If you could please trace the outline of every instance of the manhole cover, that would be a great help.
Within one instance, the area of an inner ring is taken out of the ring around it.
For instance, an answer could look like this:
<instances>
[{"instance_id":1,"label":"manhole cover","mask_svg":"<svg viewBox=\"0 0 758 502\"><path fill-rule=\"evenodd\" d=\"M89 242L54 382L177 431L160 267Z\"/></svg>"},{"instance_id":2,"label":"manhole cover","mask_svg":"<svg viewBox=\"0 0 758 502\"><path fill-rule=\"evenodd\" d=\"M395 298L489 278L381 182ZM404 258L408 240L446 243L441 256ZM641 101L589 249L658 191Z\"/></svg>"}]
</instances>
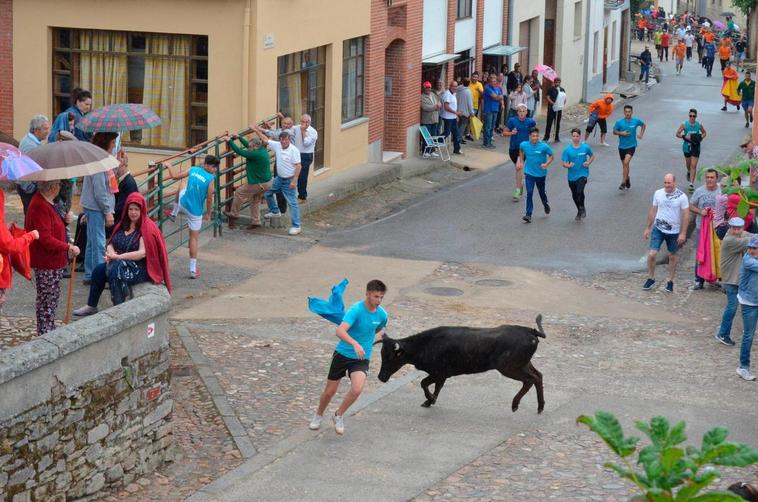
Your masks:
<instances>
[{"instance_id":1,"label":"manhole cover","mask_svg":"<svg viewBox=\"0 0 758 502\"><path fill-rule=\"evenodd\" d=\"M439 296L459 296L463 295L463 291L459 289L450 287L431 287L424 290L428 294Z\"/></svg>"},{"instance_id":2,"label":"manhole cover","mask_svg":"<svg viewBox=\"0 0 758 502\"><path fill-rule=\"evenodd\" d=\"M511 281L499 279L482 279L475 281L475 284L479 286L494 287L505 287L509 286L513 284Z\"/></svg>"}]
</instances>

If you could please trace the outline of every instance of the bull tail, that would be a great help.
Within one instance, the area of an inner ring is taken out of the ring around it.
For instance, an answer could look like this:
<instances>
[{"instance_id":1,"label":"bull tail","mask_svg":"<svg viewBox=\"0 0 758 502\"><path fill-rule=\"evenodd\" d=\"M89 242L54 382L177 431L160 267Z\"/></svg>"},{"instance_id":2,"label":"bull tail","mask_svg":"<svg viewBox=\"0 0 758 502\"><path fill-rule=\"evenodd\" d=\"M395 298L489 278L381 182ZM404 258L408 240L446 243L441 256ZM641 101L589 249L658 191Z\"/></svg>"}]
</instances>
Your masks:
<instances>
[{"instance_id":1,"label":"bull tail","mask_svg":"<svg viewBox=\"0 0 758 502\"><path fill-rule=\"evenodd\" d=\"M538 314L536 318L536 323L538 328L535 332L537 336L544 338L546 338L546 335L543 328L542 323L542 315Z\"/></svg>"}]
</instances>

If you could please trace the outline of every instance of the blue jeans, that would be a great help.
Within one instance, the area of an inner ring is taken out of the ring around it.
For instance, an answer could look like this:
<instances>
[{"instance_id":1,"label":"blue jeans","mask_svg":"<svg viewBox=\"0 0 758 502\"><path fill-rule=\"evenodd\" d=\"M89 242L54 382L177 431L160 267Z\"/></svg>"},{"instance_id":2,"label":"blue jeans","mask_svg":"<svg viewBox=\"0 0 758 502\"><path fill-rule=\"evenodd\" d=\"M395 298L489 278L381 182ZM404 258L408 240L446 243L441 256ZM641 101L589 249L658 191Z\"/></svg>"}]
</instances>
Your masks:
<instances>
[{"instance_id":1,"label":"blue jeans","mask_svg":"<svg viewBox=\"0 0 758 502\"><path fill-rule=\"evenodd\" d=\"M298 178L297 185L298 197L304 200L307 198L307 186L309 171L311 165L313 161L314 155L313 153L301 153L301 170Z\"/></svg>"},{"instance_id":2,"label":"blue jeans","mask_svg":"<svg viewBox=\"0 0 758 502\"><path fill-rule=\"evenodd\" d=\"M722 317L722 319L718 334L719 337L725 339L729 339L733 321L737 310L738 304L737 296L738 286L733 284L722 284L722 287L727 297L727 302Z\"/></svg>"},{"instance_id":3,"label":"blue jeans","mask_svg":"<svg viewBox=\"0 0 758 502\"><path fill-rule=\"evenodd\" d=\"M460 137L457 123L457 119L443 119L444 123L444 131L443 135L446 140L448 136L452 134L454 152L460 152Z\"/></svg>"},{"instance_id":4,"label":"blue jeans","mask_svg":"<svg viewBox=\"0 0 758 502\"><path fill-rule=\"evenodd\" d=\"M532 198L535 185L536 184L543 206L547 206L548 202L545 187L546 176L538 177L532 176L528 174L525 174L526 187L527 191L526 204L526 215L531 217L533 210L533 202Z\"/></svg>"},{"instance_id":5,"label":"blue jeans","mask_svg":"<svg viewBox=\"0 0 758 502\"><path fill-rule=\"evenodd\" d=\"M644 81L643 80L647 83L649 79L649 75L650 67L649 65L643 63L642 65L641 63L640 81Z\"/></svg>"},{"instance_id":6,"label":"blue jeans","mask_svg":"<svg viewBox=\"0 0 758 502\"><path fill-rule=\"evenodd\" d=\"M495 123L497 116L497 112L485 112L484 115L483 140L483 144L486 146L492 145L493 132L495 127Z\"/></svg>"},{"instance_id":7,"label":"blue jeans","mask_svg":"<svg viewBox=\"0 0 758 502\"><path fill-rule=\"evenodd\" d=\"M106 238L105 237L105 217L103 213L99 211L93 211L85 208L84 210L87 221L87 244L84 259L84 265L85 269L84 280L91 280L92 274L96 266L105 261Z\"/></svg>"},{"instance_id":8,"label":"blue jeans","mask_svg":"<svg viewBox=\"0 0 758 502\"><path fill-rule=\"evenodd\" d=\"M741 307L743 322L743 333L740 350L740 367L742 368L749 369L750 363L750 355L753 338L758 320L758 306L751 306L742 304Z\"/></svg>"},{"instance_id":9,"label":"blue jeans","mask_svg":"<svg viewBox=\"0 0 758 502\"><path fill-rule=\"evenodd\" d=\"M271 188L264 193L270 211L275 214L279 214L280 211L275 198L275 193L281 193L286 200L291 210L290 215L293 228L300 228L300 213L296 195L296 188L290 188L291 178L283 178L276 176L273 180Z\"/></svg>"}]
</instances>

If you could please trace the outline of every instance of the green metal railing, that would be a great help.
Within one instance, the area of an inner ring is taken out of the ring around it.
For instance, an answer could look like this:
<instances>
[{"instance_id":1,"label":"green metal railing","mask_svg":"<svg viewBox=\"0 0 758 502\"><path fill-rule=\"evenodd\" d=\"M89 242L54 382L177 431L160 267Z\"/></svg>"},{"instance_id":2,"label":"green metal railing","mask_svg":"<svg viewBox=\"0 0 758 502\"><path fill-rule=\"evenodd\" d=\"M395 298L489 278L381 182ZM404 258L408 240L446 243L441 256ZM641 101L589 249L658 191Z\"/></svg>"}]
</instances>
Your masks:
<instances>
[{"instance_id":1,"label":"green metal railing","mask_svg":"<svg viewBox=\"0 0 758 502\"><path fill-rule=\"evenodd\" d=\"M234 188L246 179L245 159L237 156L228 146L224 139L226 133L184 151L150 163L147 170L134 176L139 179L138 186L147 201L148 214L158 225L166 239L168 251L171 252L185 245L189 239L186 223L181 223L180 218L173 222L165 213L177 200L183 180L177 180L170 177L168 167L175 173L184 173L194 166L201 166L205 155L213 155L220 159L221 164L215 175L212 206L212 210L209 221L201 226L201 233L213 228L213 237L222 236L222 209L229 205L233 197ZM277 117L271 117L259 123L274 126ZM236 134L240 136L247 136L253 133L252 129L248 128Z\"/></svg>"}]
</instances>

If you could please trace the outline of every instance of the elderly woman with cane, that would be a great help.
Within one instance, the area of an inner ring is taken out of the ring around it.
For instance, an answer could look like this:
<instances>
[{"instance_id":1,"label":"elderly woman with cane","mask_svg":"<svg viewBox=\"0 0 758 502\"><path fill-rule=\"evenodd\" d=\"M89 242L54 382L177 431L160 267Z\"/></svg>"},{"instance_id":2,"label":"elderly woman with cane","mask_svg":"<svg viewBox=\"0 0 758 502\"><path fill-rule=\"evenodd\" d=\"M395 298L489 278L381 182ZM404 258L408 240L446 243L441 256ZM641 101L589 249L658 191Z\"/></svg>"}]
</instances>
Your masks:
<instances>
[{"instance_id":1,"label":"elderly woman with cane","mask_svg":"<svg viewBox=\"0 0 758 502\"><path fill-rule=\"evenodd\" d=\"M70 255L77 256L80 248L68 242L64 223L54 205L54 201L59 194L61 185L59 180L37 182L37 191L32 198L26 215L25 226L27 230L39 232L39 238L30 245L30 262L35 275L36 289L36 301L37 333L42 335L55 329L55 315L60 294L60 283Z\"/></svg>"},{"instance_id":2,"label":"elderly woman with cane","mask_svg":"<svg viewBox=\"0 0 758 502\"><path fill-rule=\"evenodd\" d=\"M87 304L72 313L76 316L88 316L98 312L98 303L107 282L110 287L112 303L118 305L126 301L130 293L129 289L135 284L149 280L156 284L164 283L170 293L171 287L168 259L164 238L155 223L148 217L145 199L138 191L128 196L120 222L113 231L105 256L105 262L96 266L93 272Z\"/></svg>"}]
</instances>

